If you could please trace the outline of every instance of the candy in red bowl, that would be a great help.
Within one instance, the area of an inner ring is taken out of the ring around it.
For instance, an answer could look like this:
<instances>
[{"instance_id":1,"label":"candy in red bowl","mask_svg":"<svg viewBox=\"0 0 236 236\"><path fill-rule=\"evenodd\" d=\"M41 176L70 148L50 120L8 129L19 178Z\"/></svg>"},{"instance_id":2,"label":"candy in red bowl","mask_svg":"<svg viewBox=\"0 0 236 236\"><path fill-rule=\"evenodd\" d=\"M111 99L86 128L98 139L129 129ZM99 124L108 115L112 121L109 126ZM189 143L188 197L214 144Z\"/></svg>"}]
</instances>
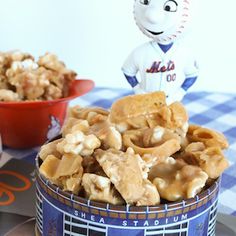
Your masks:
<instances>
[{"instance_id":1,"label":"candy in red bowl","mask_svg":"<svg viewBox=\"0 0 236 236\"><path fill-rule=\"evenodd\" d=\"M89 92L94 86L94 82L90 80L83 79L73 80L70 86L68 96L61 98L52 100L34 101L22 101L4 102L0 102L0 133L2 138L3 144L9 147L14 148L28 148L38 146L44 143L47 139L51 138L59 133L65 117L68 104L71 100L75 98L83 95Z\"/></svg>"}]
</instances>

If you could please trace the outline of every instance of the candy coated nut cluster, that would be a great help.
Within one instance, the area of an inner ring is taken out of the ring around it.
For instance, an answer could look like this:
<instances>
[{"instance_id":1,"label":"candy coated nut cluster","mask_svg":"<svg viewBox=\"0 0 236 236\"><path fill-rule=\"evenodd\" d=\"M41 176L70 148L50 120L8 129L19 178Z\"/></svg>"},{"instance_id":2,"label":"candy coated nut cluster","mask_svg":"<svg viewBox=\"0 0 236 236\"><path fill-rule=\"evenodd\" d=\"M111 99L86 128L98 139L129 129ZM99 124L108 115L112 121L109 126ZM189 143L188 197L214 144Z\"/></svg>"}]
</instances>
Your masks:
<instances>
[{"instance_id":1,"label":"candy coated nut cluster","mask_svg":"<svg viewBox=\"0 0 236 236\"><path fill-rule=\"evenodd\" d=\"M74 71L67 69L64 63L58 60L57 56L53 54L47 53L43 56L42 55L37 62L32 55L18 51L8 52L0 53L0 101L24 101L51 100L60 98L68 96L68 89L71 83L75 79L76 75Z\"/></svg>"},{"instance_id":2,"label":"candy coated nut cluster","mask_svg":"<svg viewBox=\"0 0 236 236\"><path fill-rule=\"evenodd\" d=\"M171 156L164 161L150 169L149 176L150 179L157 188L162 198L171 201L176 201L185 198L185 199L194 197L198 193L199 193L204 186L209 176L197 166L188 165L184 162L179 160L175 160Z\"/></svg>"},{"instance_id":3,"label":"candy coated nut cluster","mask_svg":"<svg viewBox=\"0 0 236 236\"><path fill-rule=\"evenodd\" d=\"M129 96L120 99L115 102L109 111L102 108L82 108L78 106L70 108L66 121L62 129L62 138L43 145L39 154L43 162L40 168L40 173L54 184L65 190L89 199L118 205L125 204L140 206L153 206L168 201L176 201L194 197L221 175L228 166L228 162L224 156L223 149L228 148L228 143L224 135L209 129L194 125L189 125L187 112L181 103L173 103L168 106L165 101L165 94L161 92Z\"/></svg>"}]
</instances>

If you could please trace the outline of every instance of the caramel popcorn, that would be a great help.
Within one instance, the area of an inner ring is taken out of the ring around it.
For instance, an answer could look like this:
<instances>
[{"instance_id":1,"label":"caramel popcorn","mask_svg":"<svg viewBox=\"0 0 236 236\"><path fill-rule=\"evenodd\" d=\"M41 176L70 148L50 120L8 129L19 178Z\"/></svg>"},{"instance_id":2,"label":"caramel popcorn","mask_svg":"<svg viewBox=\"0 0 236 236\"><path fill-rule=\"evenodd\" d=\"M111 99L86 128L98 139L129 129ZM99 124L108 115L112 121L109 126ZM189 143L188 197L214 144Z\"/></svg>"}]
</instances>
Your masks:
<instances>
[{"instance_id":1,"label":"caramel popcorn","mask_svg":"<svg viewBox=\"0 0 236 236\"><path fill-rule=\"evenodd\" d=\"M83 156L88 156L92 154L96 148L100 147L101 143L99 139L94 135L93 134L89 135L84 135L83 132L79 131L75 131L75 132L66 135L64 140L63 140L57 144L57 150L61 153L69 153L77 155L79 154Z\"/></svg>"},{"instance_id":2,"label":"caramel popcorn","mask_svg":"<svg viewBox=\"0 0 236 236\"><path fill-rule=\"evenodd\" d=\"M8 89L8 85L6 77L1 75L0 73L0 89L5 89L3 90L7 89L6 90ZM1 71L1 67L0 69Z\"/></svg>"},{"instance_id":3,"label":"caramel popcorn","mask_svg":"<svg viewBox=\"0 0 236 236\"><path fill-rule=\"evenodd\" d=\"M68 89L72 80L74 80L76 76L76 73L66 68L64 64L58 60L57 56L53 54L46 53L44 56L40 57L38 61L35 61L34 57L29 54L16 51L0 53L0 101L24 101L51 100L60 98L64 97L68 95Z\"/></svg>"},{"instance_id":4,"label":"caramel popcorn","mask_svg":"<svg viewBox=\"0 0 236 236\"><path fill-rule=\"evenodd\" d=\"M76 75L75 74L74 72L66 68L65 64L61 61L59 61L58 57L56 55L49 53L47 53L43 56L39 57L38 64L40 66L50 70L58 72L62 74L68 74L66 75L72 74Z\"/></svg>"},{"instance_id":5,"label":"caramel popcorn","mask_svg":"<svg viewBox=\"0 0 236 236\"><path fill-rule=\"evenodd\" d=\"M19 101L20 99L18 94L10 90L4 89L0 89L0 101Z\"/></svg>"},{"instance_id":6,"label":"caramel popcorn","mask_svg":"<svg viewBox=\"0 0 236 236\"><path fill-rule=\"evenodd\" d=\"M65 123L62 128L62 138L42 146L39 156L43 162L40 168L40 173L52 182L65 190L89 199L118 205L125 204L140 206L151 206L168 201L176 201L194 197L213 181L220 176L229 165L222 150L228 147L228 143L224 135L209 129L194 125L189 125L187 112L182 104L177 102L167 105L165 101L165 95L161 91L149 94L128 96L116 101L112 106L110 111L98 107L84 108L77 106L70 108ZM41 58L40 65L55 70L61 70L62 65L60 62L53 67L47 60L52 57L48 56Z\"/></svg>"}]
</instances>

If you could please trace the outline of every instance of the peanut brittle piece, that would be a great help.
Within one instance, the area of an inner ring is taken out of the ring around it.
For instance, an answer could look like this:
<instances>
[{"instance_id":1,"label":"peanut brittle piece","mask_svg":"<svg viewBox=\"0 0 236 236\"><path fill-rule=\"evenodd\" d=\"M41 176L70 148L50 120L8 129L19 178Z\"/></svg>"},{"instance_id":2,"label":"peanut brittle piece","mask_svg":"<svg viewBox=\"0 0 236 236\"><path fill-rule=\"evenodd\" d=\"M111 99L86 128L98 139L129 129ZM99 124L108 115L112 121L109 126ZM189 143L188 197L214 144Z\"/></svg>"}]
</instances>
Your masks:
<instances>
[{"instance_id":1,"label":"peanut brittle piece","mask_svg":"<svg viewBox=\"0 0 236 236\"><path fill-rule=\"evenodd\" d=\"M179 102L175 102L171 104L172 105L162 107L158 113L159 119L158 119L160 123L159 125L172 130L185 127L187 122L188 122L188 115L186 110L183 105ZM185 134L187 133L187 129L185 129Z\"/></svg>"},{"instance_id":2,"label":"peanut brittle piece","mask_svg":"<svg viewBox=\"0 0 236 236\"><path fill-rule=\"evenodd\" d=\"M85 173L83 176L82 181L82 185L84 188L86 193L86 197L91 200L99 201L104 202L110 203L116 205L120 205L124 204L124 201L112 184L109 178L93 174Z\"/></svg>"},{"instance_id":3,"label":"peanut brittle piece","mask_svg":"<svg viewBox=\"0 0 236 236\"><path fill-rule=\"evenodd\" d=\"M68 134L72 133L76 131L80 131L84 133L85 135L88 132L89 128L89 124L87 120L79 119L71 117L68 117L62 127L62 136L64 137Z\"/></svg>"},{"instance_id":4,"label":"peanut brittle piece","mask_svg":"<svg viewBox=\"0 0 236 236\"><path fill-rule=\"evenodd\" d=\"M79 106L75 106L69 110L69 116L72 117L79 119L87 120L90 126L91 125L92 125L99 122L107 120L109 113L108 111L104 109L99 107L83 108Z\"/></svg>"},{"instance_id":5,"label":"peanut brittle piece","mask_svg":"<svg viewBox=\"0 0 236 236\"><path fill-rule=\"evenodd\" d=\"M115 127L111 125L108 121L102 121L104 122L100 122L96 123L90 127L89 133L92 134L96 135L102 143L102 148L105 149L113 148L119 150L122 148L122 139L121 135Z\"/></svg>"},{"instance_id":6,"label":"peanut brittle piece","mask_svg":"<svg viewBox=\"0 0 236 236\"><path fill-rule=\"evenodd\" d=\"M160 202L160 198L157 189L149 186L153 185L147 181L147 174L148 170L146 167L144 162L139 155L135 155L132 149L128 149L126 153L112 149L104 151L100 149L95 151L95 156L97 160L102 167L104 171L116 188L121 195L128 204L145 205L155 205ZM152 196L148 199L147 196Z\"/></svg>"},{"instance_id":7,"label":"peanut brittle piece","mask_svg":"<svg viewBox=\"0 0 236 236\"><path fill-rule=\"evenodd\" d=\"M74 155L68 154L67 155L63 155L61 159L59 159L53 155L48 155L42 164L39 169L40 174L41 174L53 183L59 186L64 190L70 191L74 193L78 193L79 190L83 172L82 164L82 157L78 155Z\"/></svg>"},{"instance_id":8,"label":"peanut brittle piece","mask_svg":"<svg viewBox=\"0 0 236 236\"><path fill-rule=\"evenodd\" d=\"M222 149L228 148L229 145L227 140L225 136L223 134L213 130L199 126L195 125L190 125L188 131L187 135L190 142L200 142L204 143L206 147L219 147Z\"/></svg>"},{"instance_id":9,"label":"peanut brittle piece","mask_svg":"<svg viewBox=\"0 0 236 236\"><path fill-rule=\"evenodd\" d=\"M178 158L182 159L188 163L193 164L198 166L204 171L208 174L209 178L215 179L219 177L224 171L225 169L229 167L229 163L225 157L220 147L210 147L202 149L201 150L198 142L198 149L194 150L192 144L188 145L185 152L181 154ZM196 142L195 145L196 147Z\"/></svg>"},{"instance_id":10,"label":"peanut brittle piece","mask_svg":"<svg viewBox=\"0 0 236 236\"><path fill-rule=\"evenodd\" d=\"M88 157L84 157L82 162L83 170L84 168L84 173L96 174L97 175L107 177L101 166L99 164L94 156L86 156Z\"/></svg>"},{"instance_id":11,"label":"peanut brittle piece","mask_svg":"<svg viewBox=\"0 0 236 236\"><path fill-rule=\"evenodd\" d=\"M112 105L109 118L112 123L120 123L132 118L137 117L144 115L149 115L153 113L156 113L162 106L166 105L165 93L161 92L153 92L155 93L143 94L126 96L114 102Z\"/></svg>"},{"instance_id":12,"label":"peanut brittle piece","mask_svg":"<svg viewBox=\"0 0 236 236\"><path fill-rule=\"evenodd\" d=\"M123 135L123 143L125 147L130 147L137 153L141 155L148 154L150 154L159 158L163 158L168 157L179 150L180 150L181 147L179 138L173 134L170 139L166 139L166 137L170 137L170 133L165 135L165 130L161 127L158 132L157 129L154 133L152 129L152 135L150 135L146 132L150 131L145 129L137 130L130 130L126 131Z\"/></svg>"},{"instance_id":13,"label":"peanut brittle piece","mask_svg":"<svg viewBox=\"0 0 236 236\"><path fill-rule=\"evenodd\" d=\"M61 159L62 154L57 150L57 144L61 142L64 139L57 139L53 141L45 144L40 148L39 155L40 159L44 161L47 157L49 155L53 155L59 159Z\"/></svg>"}]
</instances>

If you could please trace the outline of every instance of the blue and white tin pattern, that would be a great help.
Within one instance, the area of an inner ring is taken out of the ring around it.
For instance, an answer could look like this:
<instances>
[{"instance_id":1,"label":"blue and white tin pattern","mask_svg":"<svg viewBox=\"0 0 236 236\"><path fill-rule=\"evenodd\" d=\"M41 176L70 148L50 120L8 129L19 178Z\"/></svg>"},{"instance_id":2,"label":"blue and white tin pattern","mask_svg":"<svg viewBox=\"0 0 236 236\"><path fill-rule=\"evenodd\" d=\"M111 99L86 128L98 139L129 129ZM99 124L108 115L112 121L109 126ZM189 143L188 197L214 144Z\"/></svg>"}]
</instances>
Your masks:
<instances>
[{"instance_id":1,"label":"blue and white tin pattern","mask_svg":"<svg viewBox=\"0 0 236 236\"><path fill-rule=\"evenodd\" d=\"M155 236L159 235L164 236L193 236L191 235L200 236L211 236L215 235L215 229L217 210L217 202L219 190L219 179L208 189L194 198L176 203L164 204L154 207L140 207L116 206L87 200L62 191L57 187L51 184L38 173L36 186L37 190L36 215L36 228L40 235L47 236L81 236L85 235L90 236L145 236L150 235Z\"/></svg>"}]
</instances>

